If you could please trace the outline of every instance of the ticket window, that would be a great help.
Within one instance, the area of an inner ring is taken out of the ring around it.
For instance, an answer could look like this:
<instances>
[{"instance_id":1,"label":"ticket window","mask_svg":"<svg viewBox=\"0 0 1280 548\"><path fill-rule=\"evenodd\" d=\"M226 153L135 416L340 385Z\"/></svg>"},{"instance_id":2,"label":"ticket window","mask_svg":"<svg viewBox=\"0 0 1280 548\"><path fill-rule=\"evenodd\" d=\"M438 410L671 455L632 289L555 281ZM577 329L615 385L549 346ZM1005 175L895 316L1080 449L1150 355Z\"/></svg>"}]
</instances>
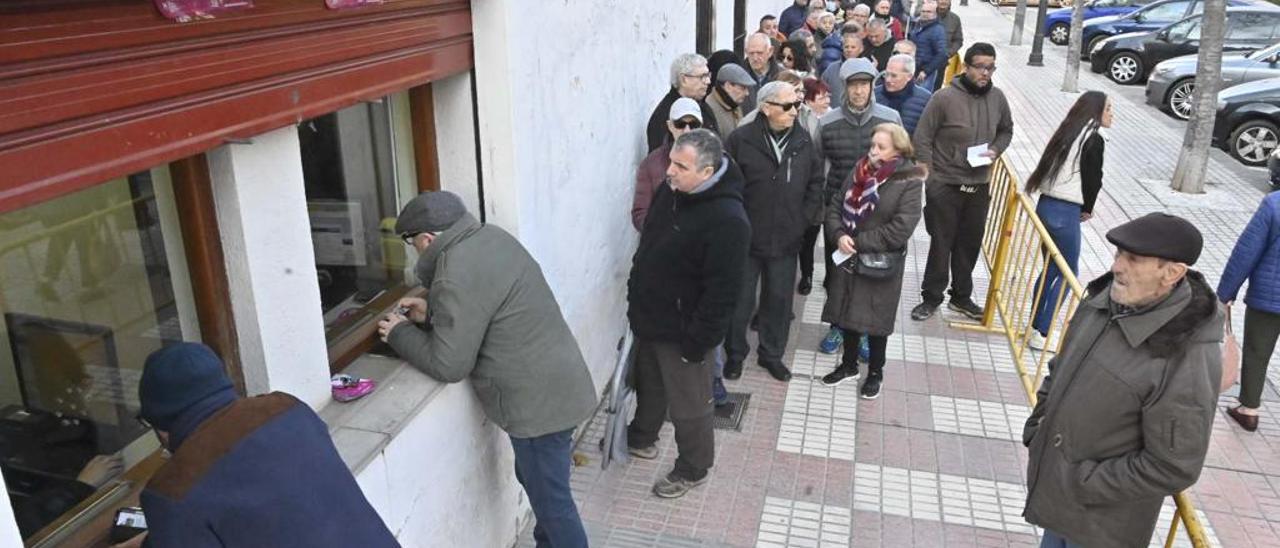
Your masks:
<instances>
[{"instance_id":1,"label":"ticket window","mask_svg":"<svg viewBox=\"0 0 1280 548\"><path fill-rule=\"evenodd\" d=\"M367 102L304 121L297 126L312 238L326 334L333 357L335 346L350 346L351 339L367 340L378 318L415 284L412 270L417 256L393 230L400 207L417 193L408 93L399 93L371 102Z\"/></svg>"},{"instance_id":2,"label":"ticket window","mask_svg":"<svg viewBox=\"0 0 1280 548\"><path fill-rule=\"evenodd\" d=\"M50 527L83 500L117 486L119 476L159 449L158 440L136 420L139 408L137 387L147 355L175 342L201 340L169 169L164 166L114 180L17 211L0 214L0 466L22 537L29 542L47 535Z\"/></svg>"}]
</instances>

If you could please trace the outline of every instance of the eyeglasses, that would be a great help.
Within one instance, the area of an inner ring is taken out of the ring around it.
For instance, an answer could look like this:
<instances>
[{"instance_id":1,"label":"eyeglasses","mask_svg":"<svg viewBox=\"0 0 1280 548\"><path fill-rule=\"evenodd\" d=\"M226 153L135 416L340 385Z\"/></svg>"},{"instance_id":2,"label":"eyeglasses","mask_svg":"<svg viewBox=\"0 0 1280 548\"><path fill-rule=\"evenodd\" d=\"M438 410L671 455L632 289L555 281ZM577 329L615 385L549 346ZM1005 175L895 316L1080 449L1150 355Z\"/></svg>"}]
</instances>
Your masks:
<instances>
[{"instance_id":1,"label":"eyeglasses","mask_svg":"<svg viewBox=\"0 0 1280 548\"><path fill-rule=\"evenodd\" d=\"M710 71L705 73L695 74L686 73L682 75L686 77L702 80L711 81L711 76Z\"/></svg>"},{"instance_id":2,"label":"eyeglasses","mask_svg":"<svg viewBox=\"0 0 1280 548\"><path fill-rule=\"evenodd\" d=\"M970 67L978 71L990 74L995 72L997 68L995 65L970 65Z\"/></svg>"},{"instance_id":3,"label":"eyeglasses","mask_svg":"<svg viewBox=\"0 0 1280 548\"><path fill-rule=\"evenodd\" d=\"M399 235L404 242L409 245L413 245L413 241L418 235L423 234L420 232L406 232Z\"/></svg>"},{"instance_id":4,"label":"eyeglasses","mask_svg":"<svg viewBox=\"0 0 1280 548\"><path fill-rule=\"evenodd\" d=\"M686 121L681 119L672 121L673 126L677 129L697 129L702 126L701 122L696 120L692 120Z\"/></svg>"},{"instance_id":5,"label":"eyeglasses","mask_svg":"<svg viewBox=\"0 0 1280 548\"><path fill-rule=\"evenodd\" d=\"M786 113L794 108L798 109L803 103L802 101L797 101L790 103L782 103L770 101L764 101L768 104L780 108Z\"/></svg>"}]
</instances>

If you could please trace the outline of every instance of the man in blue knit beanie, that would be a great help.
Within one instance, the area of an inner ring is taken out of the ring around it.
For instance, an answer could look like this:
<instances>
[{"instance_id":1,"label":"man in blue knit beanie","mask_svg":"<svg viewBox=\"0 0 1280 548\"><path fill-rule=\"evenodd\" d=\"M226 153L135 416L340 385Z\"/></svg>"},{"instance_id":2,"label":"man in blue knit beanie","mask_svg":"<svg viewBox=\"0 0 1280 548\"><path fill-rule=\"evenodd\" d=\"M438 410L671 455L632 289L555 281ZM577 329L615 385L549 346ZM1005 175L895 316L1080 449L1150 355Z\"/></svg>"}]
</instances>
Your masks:
<instances>
[{"instance_id":1,"label":"man in blue knit beanie","mask_svg":"<svg viewBox=\"0 0 1280 548\"><path fill-rule=\"evenodd\" d=\"M225 373L223 363L209 347L195 343L179 343L155 352L147 358L139 387L142 420L149 425L172 456L148 482L140 498L149 529L146 538L136 538L125 546L202 548L206 547L265 546L280 547L391 547L400 546L363 494L332 443L327 427L305 403L280 392L242 399Z\"/></svg>"}]
</instances>

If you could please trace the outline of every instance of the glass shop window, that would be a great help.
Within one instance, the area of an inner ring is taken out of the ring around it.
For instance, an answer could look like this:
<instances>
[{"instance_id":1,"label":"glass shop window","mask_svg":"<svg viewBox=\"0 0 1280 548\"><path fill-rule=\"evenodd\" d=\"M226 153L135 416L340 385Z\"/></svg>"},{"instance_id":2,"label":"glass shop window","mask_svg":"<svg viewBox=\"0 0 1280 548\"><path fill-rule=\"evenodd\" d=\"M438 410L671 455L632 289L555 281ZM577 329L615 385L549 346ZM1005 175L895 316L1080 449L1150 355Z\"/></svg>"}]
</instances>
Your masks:
<instances>
[{"instance_id":1,"label":"glass shop window","mask_svg":"<svg viewBox=\"0 0 1280 548\"><path fill-rule=\"evenodd\" d=\"M139 410L137 386L145 358L154 351L178 341L198 341L200 333L169 171L164 165L0 216L0 468L22 537L28 541L46 537L73 507L88 498L122 488L119 476L158 449L158 441L135 418Z\"/></svg>"},{"instance_id":2,"label":"glass shop window","mask_svg":"<svg viewBox=\"0 0 1280 548\"><path fill-rule=\"evenodd\" d=\"M413 285L412 267L417 256L393 231L400 206L416 194L408 95L402 92L374 102L367 102L302 122L298 127L305 186L327 340L332 347L337 341L373 324L380 312L388 308Z\"/></svg>"}]
</instances>

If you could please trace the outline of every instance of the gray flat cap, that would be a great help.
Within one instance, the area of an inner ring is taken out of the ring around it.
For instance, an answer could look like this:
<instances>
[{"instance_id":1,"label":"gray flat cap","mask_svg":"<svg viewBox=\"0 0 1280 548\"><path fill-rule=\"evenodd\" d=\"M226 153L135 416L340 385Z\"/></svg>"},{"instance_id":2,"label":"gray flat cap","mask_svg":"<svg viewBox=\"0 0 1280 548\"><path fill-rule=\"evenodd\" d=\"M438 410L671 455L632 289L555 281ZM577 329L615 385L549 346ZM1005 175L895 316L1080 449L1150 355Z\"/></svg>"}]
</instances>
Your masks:
<instances>
[{"instance_id":1,"label":"gray flat cap","mask_svg":"<svg viewBox=\"0 0 1280 548\"><path fill-rule=\"evenodd\" d=\"M442 232L448 229L466 212L466 208L459 196L449 191L422 192L410 201L399 214L395 227L396 233L401 235L428 232Z\"/></svg>"},{"instance_id":2,"label":"gray flat cap","mask_svg":"<svg viewBox=\"0 0 1280 548\"><path fill-rule=\"evenodd\" d=\"M723 66L717 71L717 82L728 82L749 87L755 87L756 81L749 75L745 69L736 64L731 63Z\"/></svg>"}]
</instances>

